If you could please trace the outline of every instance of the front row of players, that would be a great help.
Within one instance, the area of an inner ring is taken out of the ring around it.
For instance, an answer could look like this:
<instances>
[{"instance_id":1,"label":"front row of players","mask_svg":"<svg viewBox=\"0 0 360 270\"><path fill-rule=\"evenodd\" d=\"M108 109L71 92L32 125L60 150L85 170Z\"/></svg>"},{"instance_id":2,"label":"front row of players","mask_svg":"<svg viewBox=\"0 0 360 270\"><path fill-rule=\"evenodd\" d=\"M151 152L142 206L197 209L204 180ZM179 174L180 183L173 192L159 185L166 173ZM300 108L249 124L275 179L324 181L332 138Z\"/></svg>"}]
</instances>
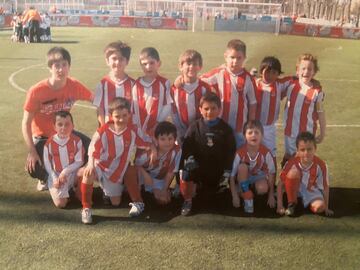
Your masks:
<instances>
[{"instance_id":1,"label":"front row of players","mask_svg":"<svg viewBox=\"0 0 360 270\"><path fill-rule=\"evenodd\" d=\"M176 143L176 127L168 122L160 122L155 129L153 143L142 141L131 121L130 104L125 98L116 98L109 104L110 121L100 127L93 136L88 150L89 160L83 168L84 148L80 139L73 132L73 119L69 112L61 111L56 113L54 123L56 134L49 138L44 148L44 164L48 174L48 187L55 206L61 208L65 207L69 198L69 191L76 190L76 194L82 203L82 223L92 223L92 196L94 180L98 182L113 206L120 206L122 193L126 189L131 200L129 216L139 216L145 208L140 188L143 183L147 192L152 192L157 202L161 205L169 203L171 199L170 187L175 175L179 175L180 191L184 199L181 215L190 215L194 196L206 192L207 196L213 196L230 184L233 207L240 208L240 197L244 202L244 212L254 213L253 194L268 194L267 204L271 209L276 206L274 187L276 172L276 164L270 151L262 145L263 129L261 122L253 119L245 124L244 129L245 144L236 151L235 140L231 127L220 118L221 102L215 93L207 93L200 100L199 109L202 117L193 123L187 131L181 149ZM280 174L280 181L277 186L277 212L282 215L294 215L299 194L305 207L309 207L312 212L317 213L334 214L328 207L329 201L328 169L325 163L315 155L316 147L316 139L310 132L302 132L296 139L296 156L289 160ZM288 203L287 210L283 206L283 192L284 186Z\"/></svg>"}]
</instances>

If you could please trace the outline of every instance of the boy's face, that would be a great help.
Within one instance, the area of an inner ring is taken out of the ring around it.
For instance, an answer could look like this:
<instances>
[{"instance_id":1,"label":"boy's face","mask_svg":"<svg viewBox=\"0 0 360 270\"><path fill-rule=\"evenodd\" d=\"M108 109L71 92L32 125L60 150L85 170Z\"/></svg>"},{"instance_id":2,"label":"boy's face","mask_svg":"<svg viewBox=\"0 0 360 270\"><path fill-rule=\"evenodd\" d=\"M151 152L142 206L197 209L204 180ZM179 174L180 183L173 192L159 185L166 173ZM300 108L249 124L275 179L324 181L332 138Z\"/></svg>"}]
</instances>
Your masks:
<instances>
[{"instance_id":1,"label":"boy's face","mask_svg":"<svg viewBox=\"0 0 360 270\"><path fill-rule=\"evenodd\" d=\"M173 134L162 134L157 137L156 140L159 150L166 152L167 152L173 148L175 143L175 138Z\"/></svg>"},{"instance_id":2,"label":"boy's face","mask_svg":"<svg viewBox=\"0 0 360 270\"><path fill-rule=\"evenodd\" d=\"M115 126L122 126L127 125L130 118L130 112L126 109L120 109L118 110L114 110L111 115L111 119L113 120Z\"/></svg>"},{"instance_id":3,"label":"boy's face","mask_svg":"<svg viewBox=\"0 0 360 270\"><path fill-rule=\"evenodd\" d=\"M306 60L301 60L297 68L297 74L300 82L301 82L308 85L312 82L311 81L315 75L315 68L313 62Z\"/></svg>"},{"instance_id":4,"label":"boy's face","mask_svg":"<svg viewBox=\"0 0 360 270\"><path fill-rule=\"evenodd\" d=\"M234 49L227 49L224 54L224 55L226 66L232 73L238 73L243 69L243 65L246 58L243 52L239 51L237 51Z\"/></svg>"},{"instance_id":5,"label":"boy's face","mask_svg":"<svg viewBox=\"0 0 360 270\"><path fill-rule=\"evenodd\" d=\"M246 130L245 134L245 138L248 145L253 146L258 146L261 144L263 137L261 130L255 127L254 128L250 128Z\"/></svg>"},{"instance_id":6,"label":"boy's face","mask_svg":"<svg viewBox=\"0 0 360 270\"><path fill-rule=\"evenodd\" d=\"M55 61L49 69L52 76L55 80L64 80L68 77L70 68L68 61L62 59L58 59L60 60Z\"/></svg>"},{"instance_id":7,"label":"boy's face","mask_svg":"<svg viewBox=\"0 0 360 270\"><path fill-rule=\"evenodd\" d=\"M267 68L265 68L262 73L262 80L266 83L270 83L268 84L274 83L277 79L279 75L279 72L276 70L271 69Z\"/></svg>"},{"instance_id":8,"label":"boy's face","mask_svg":"<svg viewBox=\"0 0 360 270\"><path fill-rule=\"evenodd\" d=\"M125 69L128 64L128 60L124 57L122 55L120 52L113 52L106 60L106 62L111 71L115 76L118 75L123 75L125 71Z\"/></svg>"},{"instance_id":9,"label":"boy's face","mask_svg":"<svg viewBox=\"0 0 360 270\"><path fill-rule=\"evenodd\" d=\"M202 68L198 62L199 61L185 61L181 64L180 69L180 70L184 78L187 79L193 80L197 78L198 74L201 69Z\"/></svg>"},{"instance_id":10,"label":"boy's face","mask_svg":"<svg viewBox=\"0 0 360 270\"><path fill-rule=\"evenodd\" d=\"M298 142L297 151L297 156L299 157L302 164L306 164L308 165L312 163L316 150L315 144L313 142L309 141L300 141Z\"/></svg>"},{"instance_id":11,"label":"boy's face","mask_svg":"<svg viewBox=\"0 0 360 270\"><path fill-rule=\"evenodd\" d=\"M55 123L55 130L59 137L62 138L68 138L73 130L74 126L72 122L70 117L68 115L66 118L58 116L56 116Z\"/></svg>"},{"instance_id":12,"label":"boy's face","mask_svg":"<svg viewBox=\"0 0 360 270\"><path fill-rule=\"evenodd\" d=\"M201 114L204 120L209 121L215 120L219 115L220 113L220 109L215 102L207 102L205 101L199 108Z\"/></svg>"},{"instance_id":13,"label":"boy's face","mask_svg":"<svg viewBox=\"0 0 360 270\"><path fill-rule=\"evenodd\" d=\"M145 76L145 77L154 78L158 75L158 71L161 65L161 61L157 61L157 60L151 57L147 56L144 56L140 58L140 64L142 69Z\"/></svg>"}]
</instances>

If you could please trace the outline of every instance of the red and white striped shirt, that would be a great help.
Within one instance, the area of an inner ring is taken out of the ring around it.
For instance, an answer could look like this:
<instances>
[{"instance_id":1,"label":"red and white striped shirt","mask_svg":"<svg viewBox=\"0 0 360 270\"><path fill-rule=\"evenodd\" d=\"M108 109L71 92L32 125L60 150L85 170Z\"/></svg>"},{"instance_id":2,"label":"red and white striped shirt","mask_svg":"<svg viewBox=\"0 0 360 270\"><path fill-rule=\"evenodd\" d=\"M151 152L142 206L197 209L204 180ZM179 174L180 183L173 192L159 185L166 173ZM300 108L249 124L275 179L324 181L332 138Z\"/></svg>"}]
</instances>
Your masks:
<instances>
[{"instance_id":1,"label":"red and white striped shirt","mask_svg":"<svg viewBox=\"0 0 360 270\"><path fill-rule=\"evenodd\" d=\"M256 158L251 158L247 150L247 145L245 144L237 150L233 163L233 166L231 175L234 176L237 174L239 165L242 163L248 164L249 168L250 175L256 175L261 171L267 175L274 174L276 173L275 160L271 153L264 145L260 145L258 152L255 157Z\"/></svg>"},{"instance_id":2,"label":"red and white striped shirt","mask_svg":"<svg viewBox=\"0 0 360 270\"><path fill-rule=\"evenodd\" d=\"M311 191L312 189L316 189L323 190L329 186L329 179L328 168L325 162L315 155L313 161L311 165L305 168L301 164L299 157L295 157L289 160L286 164L280 175L280 179L285 183L286 176L290 170L294 165L300 173L301 177L301 183L302 187L301 190L306 190Z\"/></svg>"},{"instance_id":3,"label":"red and white striped shirt","mask_svg":"<svg viewBox=\"0 0 360 270\"><path fill-rule=\"evenodd\" d=\"M301 86L298 81L294 81L290 87L287 93L287 100L284 112L284 125L285 127L284 132L286 136L295 137L300 133L306 131L316 134L317 123L318 117L318 113L316 109L316 103L324 101L324 93L321 88L311 87L304 85Z\"/></svg>"},{"instance_id":4,"label":"red and white striped shirt","mask_svg":"<svg viewBox=\"0 0 360 270\"><path fill-rule=\"evenodd\" d=\"M132 89L133 105L134 115L133 119L133 123L136 124L143 134L147 134L151 136L154 129L157 123L165 120L170 115L171 111L171 107L170 84L169 80L158 75L151 83L147 83L141 78L137 79Z\"/></svg>"},{"instance_id":5,"label":"red and white striped shirt","mask_svg":"<svg viewBox=\"0 0 360 270\"><path fill-rule=\"evenodd\" d=\"M244 125L248 118L248 109L249 105L256 104L255 90L256 86L255 82L252 76L244 69L238 74L234 74L230 72L225 68L216 68L211 71L201 76L201 79L208 83L217 90L222 103L222 109L221 118L227 123L237 132L242 132Z\"/></svg>"},{"instance_id":6,"label":"red and white striped shirt","mask_svg":"<svg viewBox=\"0 0 360 270\"><path fill-rule=\"evenodd\" d=\"M256 115L256 119L260 121L264 125L274 125L279 118L280 104L282 98L286 97L287 90L292 81L292 77L287 77L285 78L276 80L274 83L268 84L264 83L261 79L256 80L257 87L256 92L257 106Z\"/></svg>"},{"instance_id":7,"label":"red and white striped shirt","mask_svg":"<svg viewBox=\"0 0 360 270\"><path fill-rule=\"evenodd\" d=\"M117 133L111 128L112 122L110 121L99 128L93 136L89 149L89 156L94 157L96 167L100 169L105 177L109 180L115 183L118 182L122 182L125 172L132 157L132 154L136 147L144 147L148 146L136 133L132 128L128 127L123 130L119 133Z\"/></svg>"},{"instance_id":8,"label":"red and white striped shirt","mask_svg":"<svg viewBox=\"0 0 360 270\"><path fill-rule=\"evenodd\" d=\"M63 139L59 138L57 134L55 134L48 139L44 147L43 157L45 169L52 178L55 179L63 172L63 174L68 175L73 172L80 168L83 164L84 148L81 140L77 135L72 134L67 138Z\"/></svg>"},{"instance_id":9,"label":"red and white striped shirt","mask_svg":"<svg viewBox=\"0 0 360 270\"><path fill-rule=\"evenodd\" d=\"M198 80L194 83L190 84L186 84L181 88L177 88L173 85L170 92L173 101L172 105L172 109L173 121L178 131L178 136L183 137L190 124L201 117L199 109L200 100L203 95L208 92L211 92L211 87L206 83L201 80Z\"/></svg>"},{"instance_id":10,"label":"red and white striped shirt","mask_svg":"<svg viewBox=\"0 0 360 270\"><path fill-rule=\"evenodd\" d=\"M135 82L135 80L128 76L119 82L115 82L111 79L109 75L103 77L97 86L95 90L95 94L93 104L100 110L104 113L105 117L105 122L109 121L109 115L108 113L109 109L109 104L114 98L118 97L122 97L127 99L132 104L132 88Z\"/></svg>"},{"instance_id":11,"label":"red and white striped shirt","mask_svg":"<svg viewBox=\"0 0 360 270\"><path fill-rule=\"evenodd\" d=\"M167 173L171 172L175 173L178 172L181 157L181 153L182 153L181 149L178 145L174 145L172 149L158 158L154 163L155 164L150 164L150 157L151 151L144 151L136 160L136 165L141 166L149 173L151 177L159 180L164 179Z\"/></svg>"}]
</instances>

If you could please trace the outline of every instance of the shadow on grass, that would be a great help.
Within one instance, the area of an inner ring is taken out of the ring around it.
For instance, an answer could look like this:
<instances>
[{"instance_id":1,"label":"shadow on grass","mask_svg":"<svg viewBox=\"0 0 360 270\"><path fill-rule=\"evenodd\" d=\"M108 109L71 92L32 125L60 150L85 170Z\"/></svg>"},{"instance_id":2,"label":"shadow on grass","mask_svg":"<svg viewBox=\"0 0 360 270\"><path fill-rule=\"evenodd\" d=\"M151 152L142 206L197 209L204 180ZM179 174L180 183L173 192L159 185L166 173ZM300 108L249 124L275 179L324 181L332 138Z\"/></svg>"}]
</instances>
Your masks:
<instances>
[{"instance_id":1,"label":"shadow on grass","mask_svg":"<svg viewBox=\"0 0 360 270\"><path fill-rule=\"evenodd\" d=\"M72 210L81 209L81 203L73 197L65 210L57 209L52 205L51 199L48 193L10 193L0 191L0 205L1 213L0 220L16 220L26 222L43 222L80 223L80 211L70 211ZM125 193L120 207L114 207L103 205L102 192L100 188L95 188L93 197L94 205L94 224L110 221L150 223L165 223L180 215L182 199L175 199L167 206L158 206L150 194L145 194L144 199L146 206L144 213L140 217L134 218L127 217L129 198ZM236 209L231 206L231 198L230 193L224 193L215 198L207 199L200 196L194 199L193 209L193 213L189 218L191 224L198 219L201 222L207 219L212 223L212 218L201 214L207 214L219 216L240 217L249 217L243 213L242 209ZM331 188L330 195L330 208L335 211L335 216L331 219L336 219L344 217L360 216L360 189L352 188ZM266 205L266 196L260 196L255 198L255 214L250 217L258 219L271 219L278 218L274 210L269 209ZM114 209L114 211L120 210L122 216L107 216L105 209ZM234 229L239 228L238 224L220 224L217 220L219 228L222 226ZM300 212L296 219L302 221L301 216L309 212L305 210ZM183 221L187 222L186 217L184 217ZM267 224L262 225L268 228ZM214 224L209 225L211 228ZM220 219L216 216L216 220Z\"/></svg>"}]
</instances>

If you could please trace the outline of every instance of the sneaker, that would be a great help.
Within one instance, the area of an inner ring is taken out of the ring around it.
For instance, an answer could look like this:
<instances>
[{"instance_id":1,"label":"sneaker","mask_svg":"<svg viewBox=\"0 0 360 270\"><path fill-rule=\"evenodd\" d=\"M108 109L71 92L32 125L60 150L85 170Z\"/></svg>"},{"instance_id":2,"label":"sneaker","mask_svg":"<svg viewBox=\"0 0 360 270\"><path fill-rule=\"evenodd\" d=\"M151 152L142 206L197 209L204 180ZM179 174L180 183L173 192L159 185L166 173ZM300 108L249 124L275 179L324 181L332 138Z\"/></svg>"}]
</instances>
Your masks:
<instances>
[{"instance_id":1,"label":"sneaker","mask_svg":"<svg viewBox=\"0 0 360 270\"><path fill-rule=\"evenodd\" d=\"M48 190L48 188L47 183L40 180L39 180L37 184L36 190L37 189L39 191L43 191Z\"/></svg>"},{"instance_id":2,"label":"sneaker","mask_svg":"<svg viewBox=\"0 0 360 270\"><path fill-rule=\"evenodd\" d=\"M192 201L184 201L183 206L182 204L181 215L186 216L188 216L190 214L192 207Z\"/></svg>"},{"instance_id":3,"label":"sneaker","mask_svg":"<svg viewBox=\"0 0 360 270\"><path fill-rule=\"evenodd\" d=\"M244 200L244 212L250 214L254 213L254 209L253 200Z\"/></svg>"},{"instance_id":4,"label":"sneaker","mask_svg":"<svg viewBox=\"0 0 360 270\"><path fill-rule=\"evenodd\" d=\"M91 224L92 222L92 212L90 208L85 208L83 209L82 209L81 213L82 223L85 224Z\"/></svg>"},{"instance_id":5,"label":"sneaker","mask_svg":"<svg viewBox=\"0 0 360 270\"><path fill-rule=\"evenodd\" d=\"M129 212L130 217L136 217L140 215L144 210L144 203L142 202L132 202L134 203L129 203L129 206L131 206L131 208Z\"/></svg>"},{"instance_id":6,"label":"sneaker","mask_svg":"<svg viewBox=\"0 0 360 270\"><path fill-rule=\"evenodd\" d=\"M290 216L294 216L295 212L296 204L291 203L287 206L289 207L285 210L285 215Z\"/></svg>"}]
</instances>

